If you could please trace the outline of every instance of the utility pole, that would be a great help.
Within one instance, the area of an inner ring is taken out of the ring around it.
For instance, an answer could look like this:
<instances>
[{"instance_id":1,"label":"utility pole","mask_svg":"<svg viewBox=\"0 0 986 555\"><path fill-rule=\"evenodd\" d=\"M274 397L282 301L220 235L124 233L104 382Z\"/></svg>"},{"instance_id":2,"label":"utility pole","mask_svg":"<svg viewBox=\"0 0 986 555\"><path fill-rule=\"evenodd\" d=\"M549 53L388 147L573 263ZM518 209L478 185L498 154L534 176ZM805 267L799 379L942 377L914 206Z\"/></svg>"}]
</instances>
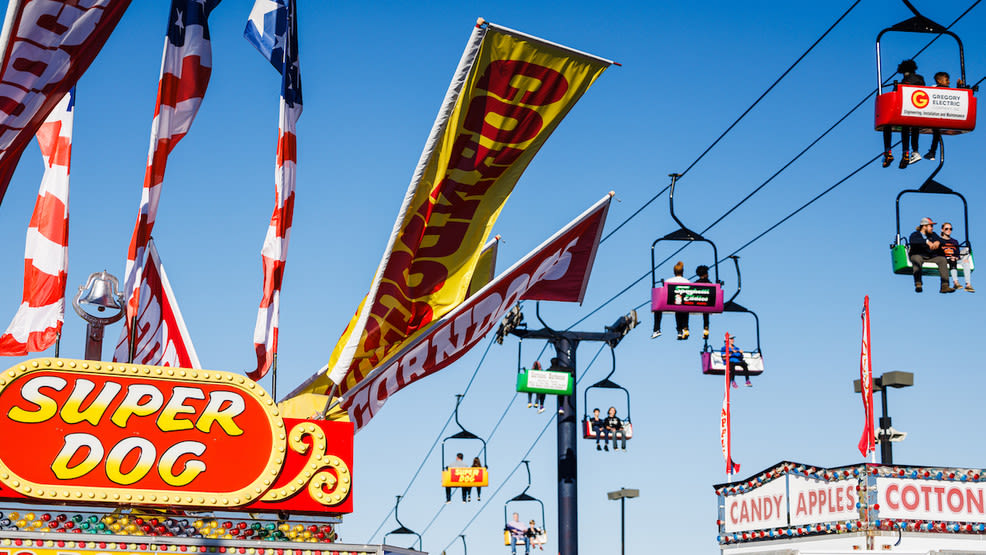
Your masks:
<instances>
[{"instance_id":1,"label":"utility pole","mask_svg":"<svg viewBox=\"0 0 986 555\"><path fill-rule=\"evenodd\" d=\"M577 449L580 436L576 402L576 391L571 395L558 397L557 432L557 456L558 538L560 555L578 555L577 472ZM605 332L558 331L551 328L541 319L538 304L537 317L544 328L535 331L520 327L523 317L518 305L506 315L497 333L497 340L502 343L504 335L512 334L524 339L545 339L554 347L556 356L552 360L549 370L567 372L576 378L576 352L579 344L584 341L604 342L615 347L637 323L636 311L621 317L611 326L605 327Z\"/></svg>"}]
</instances>

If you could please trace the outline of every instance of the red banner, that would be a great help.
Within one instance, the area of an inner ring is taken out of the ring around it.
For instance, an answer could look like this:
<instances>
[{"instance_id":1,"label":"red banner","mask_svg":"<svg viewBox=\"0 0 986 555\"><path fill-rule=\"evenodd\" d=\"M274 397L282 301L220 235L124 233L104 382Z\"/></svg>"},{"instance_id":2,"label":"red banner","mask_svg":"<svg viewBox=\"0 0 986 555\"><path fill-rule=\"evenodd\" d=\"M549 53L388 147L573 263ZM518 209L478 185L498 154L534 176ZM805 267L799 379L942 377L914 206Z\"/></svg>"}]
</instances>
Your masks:
<instances>
[{"instance_id":1,"label":"red banner","mask_svg":"<svg viewBox=\"0 0 986 555\"><path fill-rule=\"evenodd\" d=\"M148 260L141 275L139 298L140 302L137 312L134 341L135 346L133 362L139 364L188 368L201 368L201 366L161 261L153 241L149 241L147 252ZM113 359L118 362L129 360L129 343L127 334L123 334L118 343Z\"/></svg>"},{"instance_id":2,"label":"red banner","mask_svg":"<svg viewBox=\"0 0 986 555\"><path fill-rule=\"evenodd\" d=\"M858 445L860 451L864 457L875 450L875 434L873 422L873 389L872 368L870 352L870 320L868 300L868 294L864 299L862 318L862 342L860 360L860 368L861 392L865 416L865 421L863 433Z\"/></svg>"},{"instance_id":3,"label":"red banner","mask_svg":"<svg viewBox=\"0 0 986 555\"><path fill-rule=\"evenodd\" d=\"M50 113L62 98L76 83L99 52L129 5L131 0L99 0L83 3L76 0L16 0L9 3L0 44L1 59L0 64L0 203L3 198L11 177L23 151Z\"/></svg>"},{"instance_id":4,"label":"red banner","mask_svg":"<svg viewBox=\"0 0 986 555\"><path fill-rule=\"evenodd\" d=\"M379 411L389 396L406 386L446 367L465 354L499 323L500 318L520 299L579 300L591 270L592 256L598 244L612 195L608 195L593 207L444 317L416 341L409 345L344 397L342 401L358 431Z\"/></svg>"}]
</instances>

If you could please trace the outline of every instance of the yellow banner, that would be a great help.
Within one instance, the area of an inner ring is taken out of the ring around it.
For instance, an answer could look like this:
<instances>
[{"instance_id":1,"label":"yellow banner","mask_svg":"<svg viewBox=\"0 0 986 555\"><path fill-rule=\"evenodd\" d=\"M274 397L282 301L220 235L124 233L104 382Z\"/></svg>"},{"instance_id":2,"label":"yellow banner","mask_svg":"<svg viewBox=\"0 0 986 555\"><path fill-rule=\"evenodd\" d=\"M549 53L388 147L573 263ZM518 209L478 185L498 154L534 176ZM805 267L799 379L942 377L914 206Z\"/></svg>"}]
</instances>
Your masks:
<instances>
[{"instance_id":1,"label":"yellow banner","mask_svg":"<svg viewBox=\"0 0 986 555\"><path fill-rule=\"evenodd\" d=\"M519 177L553 130L610 62L492 25L485 32L471 65L459 65L464 74L460 90L443 125L429 143L401 211L389 249L375 277L371 291L333 351L329 364L329 376L338 386L337 394L344 394L412 338L465 299L484 242ZM307 386L320 383L323 394L328 381L315 378Z\"/></svg>"}]
</instances>

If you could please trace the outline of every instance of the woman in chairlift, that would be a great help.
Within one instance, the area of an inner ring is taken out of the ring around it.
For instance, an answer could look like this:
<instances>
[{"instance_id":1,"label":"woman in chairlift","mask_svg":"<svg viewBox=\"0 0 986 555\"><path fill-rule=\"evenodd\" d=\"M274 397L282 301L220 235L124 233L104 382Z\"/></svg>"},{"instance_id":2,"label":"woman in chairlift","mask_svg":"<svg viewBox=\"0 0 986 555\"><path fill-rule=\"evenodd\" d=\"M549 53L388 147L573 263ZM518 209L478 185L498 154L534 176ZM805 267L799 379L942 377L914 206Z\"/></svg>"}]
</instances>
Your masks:
<instances>
[{"instance_id":1,"label":"woman in chairlift","mask_svg":"<svg viewBox=\"0 0 986 555\"><path fill-rule=\"evenodd\" d=\"M919 139L920 133L918 129L900 125L902 157L898 167L903 169L910 165L923 159L919 153ZM925 81L922 75L916 73L917 65L914 60L908 59L902 61L898 66L897 70L902 76L901 83L907 85L925 86ZM894 159L891 151L892 137L892 128L888 125L883 128L884 152L883 167L888 167Z\"/></svg>"}]
</instances>

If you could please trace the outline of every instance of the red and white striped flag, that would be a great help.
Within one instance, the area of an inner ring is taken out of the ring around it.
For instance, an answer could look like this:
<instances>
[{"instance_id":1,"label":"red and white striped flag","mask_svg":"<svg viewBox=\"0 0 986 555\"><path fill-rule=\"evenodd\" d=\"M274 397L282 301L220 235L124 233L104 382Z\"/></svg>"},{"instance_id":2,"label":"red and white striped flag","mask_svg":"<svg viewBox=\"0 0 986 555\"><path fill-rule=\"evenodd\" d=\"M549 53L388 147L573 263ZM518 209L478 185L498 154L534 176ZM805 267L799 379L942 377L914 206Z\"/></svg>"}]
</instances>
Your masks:
<instances>
[{"instance_id":1,"label":"red and white striped flag","mask_svg":"<svg viewBox=\"0 0 986 555\"><path fill-rule=\"evenodd\" d=\"M34 210L28 228L25 252L23 300L10 325L0 339L0 356L20 356L45 350L56 342L64 321L65 297L68 257L69 182L74 104L74 88L60 101L36 134L44 161L45 169Z\"/></svg>"},{"instance_id":2,"label":"red and white striped flag","mask_svg":"<svg viewBox=\"0 0 986 555\"><path fill-rule=\"evenodd\" d=\"M296 162L296 123L302 111L302 100L297 45L296 10L295 0L258 0L250 15L244 35L274 66L282 75L275 177L275 204L261 253L263 268L263 291L254 333L254 342L257 359L257 369L247 373L252 380L260 380L274 364L278 346L279 300L290 236L295 198Z\"/></svg>"},{"instance_id":3,"label":"red and white striped flag","mask_svg":"<svg viewBox=\"0 0 986 555\"><path fill-rule=\"evenodd\" d=\"M168 31L164 47L160 80L141 200L137 219L128 252L123 292L127 297L127 321L122 334L126 337L139 305L138 292L146 249L155 222L168 155L189 130L206 91L211 73L211 46L208 27L208 16L221 0L172 0L169 15Z\"/></svg>"},{"instance_id":4,"label":"red and white striped flag","mask_svg":"<svg viewBox=\"0 0 986 555\"><path fill-rule=\"evenodd\" d=\"M725 367L725 390L721 414L721 442L722 450L726 466L726 473L728 477L740 471L740 465L732 460L731 455L731 419L730 388L732 380L732 371L730 361L732 347L730 334L725 334L725 353L724 357Z\"/></svg>"},{"instance_id":5,"label":"red and white striped flag","mask_svg":"<svg viewBox=\"0 0 986 555\"><path fill-rule=\"evenodd\" d=\"M873 385L870 342L870 320L868 300L868 294L864 299L862 315L862 340L860 362L860 373L861 393L864 407L865 421L863 433L858 445L860 451L865 458L871 451L875 451L875 443L876 439L874 427L873 396Z\"/></svg>"},{"instance_id":6,"label":"red and white striped flag","mask_svg":"<svg viewBox=\"0 0 986 555\"><path fill-rule=\"evenodd\" d=\"M145 365L165 366L187 368L201 368L198 358L178 306L176 297L171 287L153 240L149 240L146 250L147 259L144 263L139 293L139 307L135 318L134 349L133 362ZM115 361L129 360L129 343L125 335L118 343L114 356Z\"/></svg>"}]
</instances>

